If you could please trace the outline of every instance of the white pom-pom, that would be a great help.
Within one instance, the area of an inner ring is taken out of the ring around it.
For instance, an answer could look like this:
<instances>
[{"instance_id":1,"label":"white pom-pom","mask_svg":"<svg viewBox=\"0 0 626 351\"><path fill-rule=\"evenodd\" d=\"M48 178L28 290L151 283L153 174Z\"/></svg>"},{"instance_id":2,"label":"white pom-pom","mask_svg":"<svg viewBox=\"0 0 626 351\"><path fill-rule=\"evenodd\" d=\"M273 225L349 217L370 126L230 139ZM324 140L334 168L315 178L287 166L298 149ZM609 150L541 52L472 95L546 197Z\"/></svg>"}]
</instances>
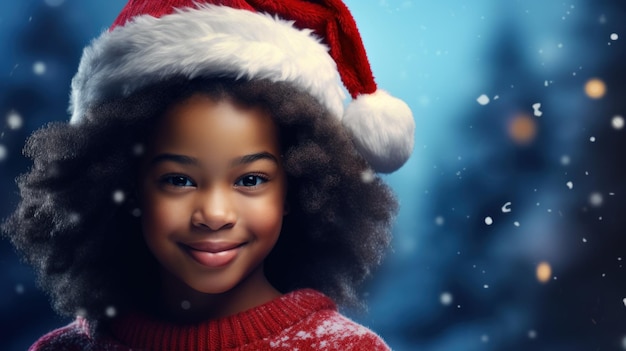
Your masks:
<instances>
[{"instance_id":1,"label":"white pom-pom","mask_svg":"<svg viewBox=\"0 0 626 351\"><path fill-rule=\"evenodd\" d=\"M382 90L378 90L372 94L360 95L347 106L342 122L352 135L356 148L375 171L382 173L390 173L401 167L407 160L412 152L414 140L415 123L410 109L406 103Z\"/></svg>"}]
</instances>

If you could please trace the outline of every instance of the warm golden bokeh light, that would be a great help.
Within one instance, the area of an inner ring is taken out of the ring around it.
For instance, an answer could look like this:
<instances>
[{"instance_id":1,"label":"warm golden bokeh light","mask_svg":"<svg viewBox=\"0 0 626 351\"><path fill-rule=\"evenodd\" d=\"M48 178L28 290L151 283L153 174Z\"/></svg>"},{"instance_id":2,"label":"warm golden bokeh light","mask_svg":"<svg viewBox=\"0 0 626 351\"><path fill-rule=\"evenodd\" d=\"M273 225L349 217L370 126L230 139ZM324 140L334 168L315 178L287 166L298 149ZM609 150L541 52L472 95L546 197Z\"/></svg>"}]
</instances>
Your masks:
<instances>
[{"instance_id":1,"label":"warm golden bokeh light","mask_svg":"<svg viewBox=\"0 0 626 351\"><path fill-rule=\"evenodd\" d=\"M535 137L537 132L537 128L535 120L531 117L525 114L521 114L516 116L509 122L508 131L509 135L513 141L519 144L527 144L533 141Z\"/></svg>"},{"instance_id":2,"label":"warm golden bokeh light","mask_svg":"<svg viewBox=\"0 0 626 351\"><path fill-rule=\"evenodd\" d=\"M590 98L595 99L599 99L603 97L605 95L606 91L606 85L602 80L595 78L588 80L586 84L585 85L585 92Z\"/></svg>"},{"instance_id":3,"label":"warm golden bokeh light","mask_svg":"<svg viewBox=\"0 0 626 351\"><path fill-rule=\"evenodd\" d=\"M538 280L542 283L546 283L551 279L552 275L552 270L550 264L546 262L542 262L537 266L536 271L536 275Z\"/></svg>"}]
</instances>

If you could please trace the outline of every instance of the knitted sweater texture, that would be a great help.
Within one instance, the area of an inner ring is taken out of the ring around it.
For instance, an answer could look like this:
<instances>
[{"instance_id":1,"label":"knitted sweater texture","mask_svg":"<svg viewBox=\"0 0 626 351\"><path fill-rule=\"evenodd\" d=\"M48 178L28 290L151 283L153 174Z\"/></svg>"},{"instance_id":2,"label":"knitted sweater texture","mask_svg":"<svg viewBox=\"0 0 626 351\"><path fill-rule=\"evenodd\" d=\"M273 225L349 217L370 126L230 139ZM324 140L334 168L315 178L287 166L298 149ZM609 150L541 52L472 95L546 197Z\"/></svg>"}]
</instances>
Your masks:
<instances>
[{"instance_id":1,"label":"knitted sweater texture","mask_svg":"<svg viewBox=\"0 0 626 351\"><path fill-rule=\"evenodd\" d=\"M369 329L352 321L340 314L332 300L317 291L306 289L302 289L282 296L267 303L234 315L191 325L181 325L173 324L141 314L133 314L118 318L112 325L110 337L102 338L94 338L89 335L87 322L80 318L69 325L51 332L38 340L29 351L168 351L233 350L243 351L262 350L296 350L300 351L313 350L390 350L384 341Z\"/></svg>"}]
</instances>

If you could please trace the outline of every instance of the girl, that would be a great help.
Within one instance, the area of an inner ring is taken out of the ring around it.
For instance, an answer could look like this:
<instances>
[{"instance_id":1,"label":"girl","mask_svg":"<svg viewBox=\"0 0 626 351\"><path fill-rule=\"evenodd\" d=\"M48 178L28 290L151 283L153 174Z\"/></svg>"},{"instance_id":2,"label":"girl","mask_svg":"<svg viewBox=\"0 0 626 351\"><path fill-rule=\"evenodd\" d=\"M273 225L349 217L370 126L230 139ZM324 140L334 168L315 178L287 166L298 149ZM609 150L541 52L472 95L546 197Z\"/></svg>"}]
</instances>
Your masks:
<instances>
[{"instance_id":1,"label":"girl","mask_svg":"<svg viewBox=\"0 0 626 351\"><path fill-rule=\"evenodd\" d=\"M412 151L414 123L407 105L376 89L358 34L348 11L340 1L220 1L212 2L130 0L110 30L87 47L72 85L70 124L54 123L35 133L28 141L24 152L35 161L31 171L18 179L22 201L2 228L28 262L36 267L42 287L51 294L56 310L67 315L78 315L74 323L45 335L30 350L310 350L384 350L388 347L375 333L339 314L335 305L359 306L357 288L379 262L390 241L390 226L397 205L390 190L372 171L390 172L401 166ZM355 99L343 114L343 94L338 77Z\"/></svg>"}]
</instances>

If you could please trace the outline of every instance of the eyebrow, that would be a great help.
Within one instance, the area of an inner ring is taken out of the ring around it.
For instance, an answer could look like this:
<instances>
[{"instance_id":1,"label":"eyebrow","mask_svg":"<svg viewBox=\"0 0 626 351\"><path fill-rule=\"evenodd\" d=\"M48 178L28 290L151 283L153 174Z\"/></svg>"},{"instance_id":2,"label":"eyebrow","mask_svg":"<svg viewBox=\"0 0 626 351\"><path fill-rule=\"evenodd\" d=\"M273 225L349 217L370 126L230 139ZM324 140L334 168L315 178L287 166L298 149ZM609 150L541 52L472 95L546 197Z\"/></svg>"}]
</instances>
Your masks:
<instances>
[{"instance_id":1,"label":"eyebrow","mask_svg":"<svg viewBox=\"0 0 626 351\"><path fill-rule=\"evenodd\" d=\"M153 165L164 162L172 162L185 165L193 165L195 166L200 165L198 159L188 156L176 154L163 153L156 156L150 161L150 165ZM277 164L279 163L277 158L272 154L268 152L261 152L257 153L246 155L236 158L231 162L231 166L237 166L252 163L259 160L269 160Z\"/></svg>"},{"instance_id":2,"label":"eyebrow","mask_svg":"<svg viewBox=\"0 0 626 351\"><path fill-rule=\"evenodd\" d=\"M279 163L277 158L272 154L268 152L259 152L261 153L256 153L242 156L233 160L231 164L232 166L236 166L246 164L252 163L258 160L269 160L277 164Z\"/></svg>"},{"instance_id":3,"label":"eyebrow","mask_svg":"<svg viewBox=\"0 0 626 351\"><path fill-rule=\"evenodd\" d=\"M164 162L173 162L185 165L198 165L199 163L197 159L192 157L183 155L173 154L163 153L165 154L160 154L156 156L151 160L150 164L153 165Z\"/></svg>"}]
</instances>

